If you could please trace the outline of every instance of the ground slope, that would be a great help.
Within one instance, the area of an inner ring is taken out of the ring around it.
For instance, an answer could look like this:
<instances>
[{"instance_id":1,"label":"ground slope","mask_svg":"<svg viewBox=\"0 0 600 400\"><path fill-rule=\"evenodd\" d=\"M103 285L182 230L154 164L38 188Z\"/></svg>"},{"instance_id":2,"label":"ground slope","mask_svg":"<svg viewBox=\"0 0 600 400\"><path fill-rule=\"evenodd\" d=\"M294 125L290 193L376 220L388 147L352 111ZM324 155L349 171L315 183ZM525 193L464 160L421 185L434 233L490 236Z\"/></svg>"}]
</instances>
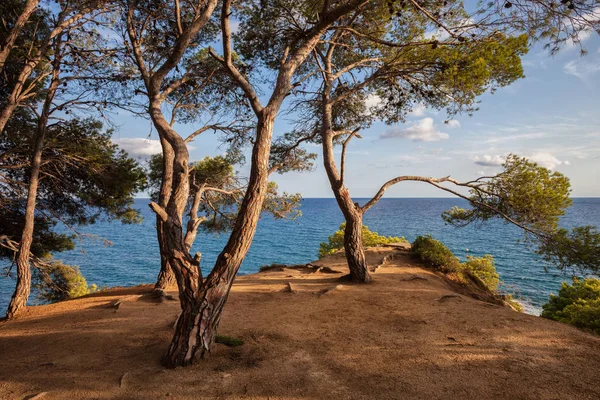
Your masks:
<instances>
[{"instance_id":1,"label":"ground slope","mask_svg":"<svg viewBox=\"0 0 600 400\"><path fill-rule=\"evenodd\" d=\"M165 371L158 361L168 345L178 310L178 301L155 303L148 297L150 286L120 290L116 289L91 297L31 309L24 319L0 323L0 399L24 399L40 394L42 399L158 399L162 398L361 399L600 399L600 337L557 323L457 294L443 277L420 267L407 255L383 247L367 253L371 265L379 264L386 255L397 254L376 271L372 285L353 285L337 281L341 273L311 269L277 269L237 279L225 310L219 333L244 338L245 345L233 349L217 343L210 357L191 367ZM340 254L317 263L343 272L345 263ZM118 310L110 305L121 298Z\"/></svg>"}]
</instances>

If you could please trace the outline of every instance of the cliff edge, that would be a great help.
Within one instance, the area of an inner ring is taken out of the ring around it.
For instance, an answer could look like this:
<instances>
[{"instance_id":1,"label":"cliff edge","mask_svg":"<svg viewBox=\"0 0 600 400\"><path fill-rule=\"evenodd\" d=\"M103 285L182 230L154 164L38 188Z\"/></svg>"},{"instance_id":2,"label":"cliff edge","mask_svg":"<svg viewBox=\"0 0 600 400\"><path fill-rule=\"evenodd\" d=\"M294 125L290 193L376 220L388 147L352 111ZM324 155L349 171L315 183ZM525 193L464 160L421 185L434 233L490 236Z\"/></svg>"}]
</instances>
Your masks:
<instances>
[{"instance_id":1,"label":"cliff edge","mask_svg":"<svg viewBox=\"0 0 600 400\"><path fill-rule=\"evenodd\" d=\"M211 356L190 367L166 371L158 361L168 345L179 308L178 301L155 301L149 285L123 289L113 289L75 300L32 308L19 320L0 323L0 399L157 399L161 398L194 399L205 398L266 399L600 399L600 338L566 325L513 311L507 307L473 298L443 276L424 268L399 248L372 248L366 253L371 266L378 266L371 285L354 285L339 279L346 271L342 254L335 254L305 267L276 266L263 272L237 278L226 306L218 334L242 339L245 343L237 348L215 343Z\"/></svg>"}]
</instances>

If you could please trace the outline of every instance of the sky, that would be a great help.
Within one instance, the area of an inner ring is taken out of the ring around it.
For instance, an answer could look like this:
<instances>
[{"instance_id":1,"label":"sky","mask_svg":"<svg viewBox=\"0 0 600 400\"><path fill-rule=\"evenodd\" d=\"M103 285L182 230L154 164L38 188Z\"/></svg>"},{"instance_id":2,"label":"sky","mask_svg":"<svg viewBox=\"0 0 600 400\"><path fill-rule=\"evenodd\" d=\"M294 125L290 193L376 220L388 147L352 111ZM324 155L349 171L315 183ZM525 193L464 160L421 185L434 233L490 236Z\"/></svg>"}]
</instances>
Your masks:
<instances>
[{"instance_id":1,"label":"sky","mask_svg":"<svg viewBox=\"0 0 600 400\"><path fill-rule=\"evenodd\" d=\"M582 57L577 46L568 46L552 57L540 46L535 47L522 59L526 77L493 93L480 96L479 110L472 116L460 115L445 125L446 113L419 107L415 108L404 123L389 126L379 122L361 132L362 139L352 141L347 150L347 169L345 182L354 198L372 197L383 183L399 175L451 176L462 181L499 172L500 166L508 153L524 156L548 168L561 172L571 179L572 197L600 197L600 36L590 35L583 43L589 53ZM135 157L144 158L161 151L158 137L148 121L123 114L114 116L117 127L113 140ZM319 197L333 197L320 157L313 172L272 175L282 191L301 194L304 198ZM422 183L404 182L389 188L385 197L448 197L446 193ZM190 144L191 161L225 152L213 133L205 133ZM280 135L290 129L285 115L280 115L275 126L275 136ZM196 130L194 126L176 125L176 129L183 135ZM320 147L312 144L307 148L319 154ZM247 167L241 167L239 172L244 173Z\"/></svg>"}]
</instances>

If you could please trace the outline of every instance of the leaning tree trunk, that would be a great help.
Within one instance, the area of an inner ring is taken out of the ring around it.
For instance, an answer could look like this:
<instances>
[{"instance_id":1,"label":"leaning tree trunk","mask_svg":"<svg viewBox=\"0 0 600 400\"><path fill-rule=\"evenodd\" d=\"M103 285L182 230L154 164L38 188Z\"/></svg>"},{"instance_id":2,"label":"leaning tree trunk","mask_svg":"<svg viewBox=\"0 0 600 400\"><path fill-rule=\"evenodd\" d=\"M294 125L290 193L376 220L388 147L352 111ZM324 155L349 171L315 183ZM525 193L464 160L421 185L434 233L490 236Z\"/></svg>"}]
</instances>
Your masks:
<instances>
[{"instance_id":1,"label":"leaning tree trunk","mask_svg":"<svg viewBox=\"0 0 600 400\"><path fill-rule=\"evenodd\" d=\"M156 229L161 263L161 267L154 289L156 291L165 290L176 284L175 276L168 259L167 251L165 247L167 244L165 236L165 230L164 223L158 215L156 218ZM172 188L174 152L170 145L165 139L161 139L161 143L163 158L163 162L161 186L159 193L158 204L165 209L169 200Z\"/></svg>"},{"instance_id":2,"label":"leaning tree trunk","mask_svg":"<svg viewBox=\"0 0 600 400\"><path fill-rule=\"evenodd\" d=\"M36 10L39 0L27 0L21 13L4 39L3 43L0 43L0 72L3 70L4 66L17 38L28 21L32 13Z\"/></svg>"},{"instance_id":3,"label":"leaning tree trunk","mask_svg":"<svg viewBox=\"0 0 600 400\"><path fill-rule=\"evenodd\" d=\"M354 203L348 190L344 183L344 166L342 161L342 172L340 173L337 168L335 159L333 142L334 136L331 126L332 107L329 101L327 86L324 90L325 95L323 101L322 137L323 157L324 166L333 192L337 202L344 216L346 223L344 234L344 250L350 272L349 276L351 280L356 283L367 283L371 282L371 277L368 270L368 266L364 252L362 237L362 211L358 204Z\"/></svg>"},{"instance_id":4,"label":"leaning tree trunk","mask_svg":"<svg viewBox=\"0 0 600 400\"><path fill-rule=\"evenodd\" d=\"M32 157L25 215L25 219L18 252L17 253L17 281L15 289L7 310L7 318L10 319L16 317L25 310L31 287L30 251L33 240L36 202L42 158L43 146L48 118L48 110L45 109L38 122L34 152ZM52 96L49 94L46 100L49 106Z\"/></svg>"},{"instance_id":5,"label":"leaning tree trunk","mask_svg":"<svg viewBox=\"0 0 600 400\"><path fill-rule=\"evenodd\" d=\"M51 82L38 121L34 147L32 156L28 190L26 208L24 217L25 219L18 252L17 253L17 284L7 310L7 318L11 319L17 316L25 310L31 287L30 251L33 240L35 217L36 200L37 196L42 159L43 147L51 108L53 99L60 82L58 78L59 74L58 67L55 66ZM58 63L57 58L54 62Z\"/></svg>"},{"instance_id":6,"label":"leaning tree trunk","mask_svg":"<svg viewBox=\"0 0 600 400\"><path fill-rule=\"evenodd\" d=\"M183 264L191 264L184 256L176 260L178 268L174 268L180 289L180 297L182 312L177 323L174 336L167 353L163 358L163 364L169 368L191 364L197 352L202 357L209 351L214 339L223 308L235 277L253 239L268 187L268 164L275 111L265 109L258 119L256 142L253 148L250 176L246 193L238 211L238 216L227 243L217 259L212 271L197 291L195 284L200 277L190 274L190 268ZM198 256L193 262L199 262Z\"/></svg>"}]
</instances>

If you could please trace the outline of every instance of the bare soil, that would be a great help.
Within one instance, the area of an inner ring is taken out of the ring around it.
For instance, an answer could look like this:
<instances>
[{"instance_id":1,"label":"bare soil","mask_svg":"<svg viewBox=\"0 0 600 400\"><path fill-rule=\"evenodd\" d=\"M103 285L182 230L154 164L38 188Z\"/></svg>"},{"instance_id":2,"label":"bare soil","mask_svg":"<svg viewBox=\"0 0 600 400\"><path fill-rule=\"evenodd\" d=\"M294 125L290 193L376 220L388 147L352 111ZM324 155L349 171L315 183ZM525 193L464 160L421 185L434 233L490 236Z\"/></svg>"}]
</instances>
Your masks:
<instances>
[{"instance_id":1,"label":"bare soil","mask_svg":"<svg viewBox=\"0 0 600 400\"><path fill-rule=\"evenodd\" d=\"M157 302L150 297L150 285L107 291L71 301L31 308L22 319L0 323L0 399L208 399L600 399L600 338L568 326L475 299L455 290L456 286L437 273L425 269L397 249L379 248L368 251L370 265L380 264L384 257L395 253L375 274L371 285L354 285L339 279L347 271L342 255L333 255L314 264L330 267L317 272L315 268L280 268L236 279L218 333L244 339L244 345L234 348L216 343L210 356L190 367L166 370L159 361L170 340L179 307L178 301ZM112 306L121 299L119 308Z\"/></svg>"}]
</instances>

